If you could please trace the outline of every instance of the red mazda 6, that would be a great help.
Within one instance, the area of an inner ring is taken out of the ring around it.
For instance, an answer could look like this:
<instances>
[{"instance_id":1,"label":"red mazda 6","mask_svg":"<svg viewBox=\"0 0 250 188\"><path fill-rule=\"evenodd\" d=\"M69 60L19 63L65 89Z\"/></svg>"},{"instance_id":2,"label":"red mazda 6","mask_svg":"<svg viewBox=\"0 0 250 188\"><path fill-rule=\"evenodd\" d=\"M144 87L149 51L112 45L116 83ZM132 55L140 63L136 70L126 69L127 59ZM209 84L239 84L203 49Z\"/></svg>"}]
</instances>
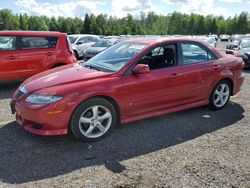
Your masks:
<instances>
[{"instance_id":1,"label":"red mazda 6","mask_svg":"<svg viewBox=\"0 0 250 188\"><path fill-rule=\"evenodd\" d=\"M83 65L69 65L50 70L31 77L20 86L14 94L11 102L12 112L16 114L17 122L23 126L26 130L39 135L62 135L71 132L78 139L84 141L94 141L104 138L118 123L122 124L151 117L209 104L211 109L221 109L226 105L230 97L239 91L244 79L242 72L244 65L242 59L231 55L223 56L214 48L203 42L191 39L177 38L167 39L135 39L122 42L111 47L91 59Z\"/></svg>"}]
</instances>

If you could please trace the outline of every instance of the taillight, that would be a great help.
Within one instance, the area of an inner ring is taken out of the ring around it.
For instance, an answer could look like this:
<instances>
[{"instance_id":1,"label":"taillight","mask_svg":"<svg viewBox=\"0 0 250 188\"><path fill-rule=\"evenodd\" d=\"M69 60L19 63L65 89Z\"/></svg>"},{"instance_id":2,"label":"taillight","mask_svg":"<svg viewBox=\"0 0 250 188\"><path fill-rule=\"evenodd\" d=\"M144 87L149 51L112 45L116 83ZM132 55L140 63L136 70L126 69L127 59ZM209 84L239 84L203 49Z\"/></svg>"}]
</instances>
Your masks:
<instances>
[{"instance_id":1,"label":"taillight","mask_svg":"<svg viewBox=\"0 0 250 188\"><path fill-rule=\"evenodd\" d=\"M72 46L71 48L71 44L68 38L69 37L65 37L67 38L67 46L69 53L74 54L73 51Z\"/></svg>"}]
</instances>

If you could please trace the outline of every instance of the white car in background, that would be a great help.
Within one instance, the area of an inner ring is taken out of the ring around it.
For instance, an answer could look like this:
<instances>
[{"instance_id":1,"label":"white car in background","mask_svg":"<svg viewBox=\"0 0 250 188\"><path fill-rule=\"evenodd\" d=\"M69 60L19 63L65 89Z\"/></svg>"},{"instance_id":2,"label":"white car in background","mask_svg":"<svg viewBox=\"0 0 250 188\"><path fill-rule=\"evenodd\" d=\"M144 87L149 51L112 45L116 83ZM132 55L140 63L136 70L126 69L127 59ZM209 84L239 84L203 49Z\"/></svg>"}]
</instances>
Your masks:
<instances>
[{"instance_id":1,"label":"white car in background","mask_svg":"<svg viewBox=\"0 0 250 188\"><path fill-rule=\"evenodd\" d=\"M229 41L230 39L230 35L224 34L222 35L220 35L221 42L222 41Z\"/></svg>"},{"instance_id":2,"label":"white car in background","mask_svg":"<svg viewBox=\"0 0 250 188\"><path fill-rule=\"evenodd\" d=\"M72 46L73 51L76 58L79 59L83 57L83 53L85 49L89 47L101 39L99 37L95 35L81 34L77 34L75 35L68 35L69 40Z\"/></svg>"},{"instance_id":3,"label":"white car in background","mask_svg":"<svg viewBox=\"0 0 250 188\"><path fill-rule=\"evenodd\" d=\"M200 37L199 39L206 42L216 48L217 44L216 39L213 37Z\"/></svg>"}]
</instances>

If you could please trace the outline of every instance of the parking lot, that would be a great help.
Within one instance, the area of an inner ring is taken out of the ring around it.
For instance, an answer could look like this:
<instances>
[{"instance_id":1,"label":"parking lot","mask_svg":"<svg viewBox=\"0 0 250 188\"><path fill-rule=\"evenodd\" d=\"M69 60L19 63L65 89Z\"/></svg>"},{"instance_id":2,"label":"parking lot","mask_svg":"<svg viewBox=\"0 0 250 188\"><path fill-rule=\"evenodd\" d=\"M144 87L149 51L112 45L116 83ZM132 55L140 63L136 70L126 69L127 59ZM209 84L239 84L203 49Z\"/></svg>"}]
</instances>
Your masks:
<instances>
[{"instance_id":1,"label":"parking lot","mask_svg":"<svg viewBox=\"0 0 250 188\"><path fill-rule=\"evenodd\" d=\"M43 137L31 134L25 131L14 121L14 117L10 112L9 104L11 95L21 82L0 82L0 157L0 187L122 187L239 187L250 187L250 105L249 101L250 95L250 70L245 70L245 81L240 92L236 96L232 97L229 104L223 109L219 111L210 111L207 107L203 107L127 124L121 129L117 128L111 135L101 141L93 143L83 143L72 140L67 137Z\"/></svg>"}]
</instances>

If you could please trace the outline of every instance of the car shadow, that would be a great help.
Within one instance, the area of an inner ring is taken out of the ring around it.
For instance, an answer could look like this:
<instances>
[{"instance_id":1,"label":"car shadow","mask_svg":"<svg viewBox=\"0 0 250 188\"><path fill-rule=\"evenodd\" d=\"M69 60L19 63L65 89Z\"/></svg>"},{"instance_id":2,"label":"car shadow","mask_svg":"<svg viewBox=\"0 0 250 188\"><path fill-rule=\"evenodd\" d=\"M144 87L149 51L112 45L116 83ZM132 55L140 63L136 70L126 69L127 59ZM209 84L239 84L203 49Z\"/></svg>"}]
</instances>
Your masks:
<instances>
[{"instance_id":1,"label":"car shadow","mask_svg":"<svg viewBox=\"0 0 250 188\"><path fill-rule=\"evenodd\" d=\"M7 99L11 98L11 97L16 89L17 89L22 82L21 80L16 80L18 81L0 81L0 100L3 99Z\"/></svg>"},{"instance_id":2,"label":"car shadow","mask_svg":"<svg viewBox=\"0 0 250 188\"><path fill-rule=\"evenodd\" d=\"M109 136L98 142L92 143L83 143L71 140L67 137L44 137L33 135L25 131L18 125L14 121L0 128L0 180L7 183L13 184L17 184L50 178L69 173L76 170L96 165L103 165L112 172L119 173L127 168L119 162L173 146L194 139L203 135L234 124L243 118L244 109L239 104L230 102L225 108L219 111L211 111L204 107L188 110L159 117L128 124L119 129L114 130Z\"/></svg>"}]
</instances>

